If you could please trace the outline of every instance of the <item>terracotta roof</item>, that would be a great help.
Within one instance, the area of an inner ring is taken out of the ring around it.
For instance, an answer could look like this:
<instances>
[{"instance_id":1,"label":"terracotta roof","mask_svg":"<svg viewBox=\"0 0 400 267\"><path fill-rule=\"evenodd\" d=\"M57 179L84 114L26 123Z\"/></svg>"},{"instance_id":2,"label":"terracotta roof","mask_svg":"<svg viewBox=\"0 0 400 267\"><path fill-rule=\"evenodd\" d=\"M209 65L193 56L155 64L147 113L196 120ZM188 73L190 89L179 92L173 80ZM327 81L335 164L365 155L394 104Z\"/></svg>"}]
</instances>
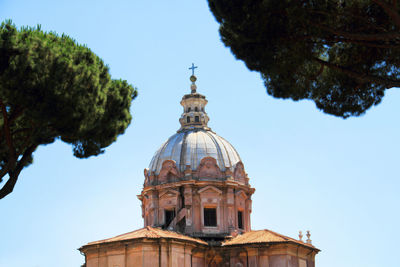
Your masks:
<instances>
[{"instance_id":1,"label":"terracotta roof","mask_svg":"<svg viewBox=\"0 0 400 267\"><path fill-rule=\"evenodd\" d=\"M194 242L200 244L208 245L206 242L199 239L193 238L185 235L170 231L162 230L158 228L155 228L148 226L147 227L140 229L127 233L110 238L92 242L88 243L86 246L94 245L127 240L144 238L153 239L163 238L172 239L177 239Z\"/></svg>"},{"instance_id":2,"label":"terracotta roof","mask_svg":"<svg viewBox=\"0 0 400 267\"><path fill-rule=\"evenodd\" d=\"M257 230L244 233L224 242L223 242L222 246L228 246L248 244L267 243L294 243L309 247L313 249L319 250L311 244L285 236L269 230L265 229L266 230Z\"/></svg>"}]
</instances>

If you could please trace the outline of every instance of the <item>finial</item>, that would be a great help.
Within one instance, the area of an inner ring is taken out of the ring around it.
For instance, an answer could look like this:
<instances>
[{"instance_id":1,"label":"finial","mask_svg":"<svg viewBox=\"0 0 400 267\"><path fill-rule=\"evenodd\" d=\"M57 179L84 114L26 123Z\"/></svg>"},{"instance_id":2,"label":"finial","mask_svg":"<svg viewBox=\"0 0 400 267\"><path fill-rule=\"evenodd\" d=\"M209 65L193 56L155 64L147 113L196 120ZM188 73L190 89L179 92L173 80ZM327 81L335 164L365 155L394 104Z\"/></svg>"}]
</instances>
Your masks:
<instances>
[{"instance_id":1,"label":"finial","mask_svg":"<svg viewBox=\"0 0 400 267\"><path fill-rule=\"evenodd\" d=\"M299 240L302 241L304 240L302 240L303 236L302 231L299 231L299 235L297 236L299 236Z\"/></svg>"},{"instance_id":2,"label":"finial","mask_svg":"<svg viewBox=\"0 0 400 267\"><path fill-rule=\"evenodd\" d=\"M192 66L188 69L192 70L192 78L194 75L194 71L197 67L198 69L198 66L194 66L194 63L192 63Z\"/></svg>"},{"instance_id":3,"label":"finial","mask_svg":"<svg viewBox=\"0 0 400 267\"><path fill-rule=\"evenodd\" d=\"M197 79L195 75L194 74L194 70L199 67L193 65L195 64L193 62L192 65L189 69L192 70L192 75L190 77L190 81L192 82L191 87L191 92L192 94L196 93L196 91L197 87L195 83Z\"/></svg>"},{"instance_id":4,"label":"finial","mask_svg":"<svg viewBox=\"0 0 400 267\"><path fill-rule=\"evenodd\" d=\"M312 241L311 241L310 237L311 235L309 230L307 230L307 235L306 233L307 238L306 243L311 244Z\"/></svg>"}]
</instances>

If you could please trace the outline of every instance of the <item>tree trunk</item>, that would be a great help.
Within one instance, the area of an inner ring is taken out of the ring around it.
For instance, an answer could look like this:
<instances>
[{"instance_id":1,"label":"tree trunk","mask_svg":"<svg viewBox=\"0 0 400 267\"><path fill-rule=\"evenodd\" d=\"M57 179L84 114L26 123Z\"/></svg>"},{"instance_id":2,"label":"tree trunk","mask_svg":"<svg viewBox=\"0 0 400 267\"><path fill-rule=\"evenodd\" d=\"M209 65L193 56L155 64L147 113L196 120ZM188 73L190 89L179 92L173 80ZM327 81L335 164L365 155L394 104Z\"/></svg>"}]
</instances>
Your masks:
<instances>
[{"instance_id":1,"label":"tree trunk","mask_svg":"<svg viewBox=\"0 0 400 267\"><path fill-rule=\"evenodd\" d=\"M0 199L4 198L6 196L12 192L18 179L18 175L14 174L13 172L9 172L9 178L5 185L0 189Z\"/></svg>"}]
</instances>

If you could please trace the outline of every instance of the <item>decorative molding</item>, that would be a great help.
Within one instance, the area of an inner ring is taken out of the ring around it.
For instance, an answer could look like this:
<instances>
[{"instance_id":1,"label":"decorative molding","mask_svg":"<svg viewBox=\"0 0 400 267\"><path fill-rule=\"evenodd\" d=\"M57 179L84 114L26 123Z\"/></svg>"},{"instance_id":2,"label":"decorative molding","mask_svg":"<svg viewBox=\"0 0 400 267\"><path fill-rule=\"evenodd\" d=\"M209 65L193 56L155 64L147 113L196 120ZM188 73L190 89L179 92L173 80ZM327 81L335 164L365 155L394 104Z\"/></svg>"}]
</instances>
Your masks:
<instances>
[{"instance_id":1,"label":"decorative molding","mask_svg":"<svg viewBox=\"0 0 400 267\"><path fill-rule=\"evenodd\" d=\"M197 177L202 178L206 177L207 178L222 178L223 176L221 171L217 164L216 159L212 157L204 157L201 161L197 171Z\"/></svg>"},{"instance_id":2,"label":"decorative molding","mask_svg":"<svg viewBox=\"0 0 400 267\"><path fill-rule=\"evenodd\" d=\"M213 186L207 186L199 190L198 191L198 192L200 195L204 193L209 190L213 191L219 194L222 194L222 191L217 188Z\"/></svg>"},{"instance_id":3,"label":"decorative molding","mask_svg":"<svg viewBox=\"0 0 400 267\"><path fill-rule=\"evenodd\" d=\"M244 180L246 177L245 168L244 170L244 165L240 160L235 166L233 175L235 179L236 180L240 180L244 182Z\"/></svg>"},{"instance_id":4,"label":"decorative molding","mask_svg":"<svg viewBox=\"0 0 400 267\"><path fill-rule=\"evenodd\" d=\"M162 167L160 172L158 176L158 182L161 183L169 182L171 179L172 178L179 178L182 176L178 169L177 169L175 161L171 160L166 160L162 163Z\"/></svg>"},{"instance_id":5,"label":"decorative molding","mask_svg":"<svg viewBox=\"0 0 400 267\"><path fill-rule=\"evenodd\" d=\"M159 194L159 198L161 199L167 197L164 195L168 194L167 198L168 197L175 197L179 196L180 193L176 190L170 189L168 189L164 191ZM172 194L175 196L170 196L170 194Z\"/></svg>"},{"instance_id":6,"label":"decorative molding","mask_svg":"<svg viewBox=\"0 0 400 267\"><path fill-rule=\"evenodd\" d=\"M149 184L150 184L149 174L149 170L150 169L146 168L144 170L144 175L145 179L144 184L145 186Z\"/></svg>"},{"instance_id":7,"label":"decorative molding","mask_svg":"<svg viewBox=\"0 0 400 267\"><path fill-rule=\"evenodd\" d=\"M244 192L243 190L239 190L239 191L235 193L236 197L239 198L240 197L245 200L245 199L249 198L248 197Z\"/></svg>"}]
</instances>

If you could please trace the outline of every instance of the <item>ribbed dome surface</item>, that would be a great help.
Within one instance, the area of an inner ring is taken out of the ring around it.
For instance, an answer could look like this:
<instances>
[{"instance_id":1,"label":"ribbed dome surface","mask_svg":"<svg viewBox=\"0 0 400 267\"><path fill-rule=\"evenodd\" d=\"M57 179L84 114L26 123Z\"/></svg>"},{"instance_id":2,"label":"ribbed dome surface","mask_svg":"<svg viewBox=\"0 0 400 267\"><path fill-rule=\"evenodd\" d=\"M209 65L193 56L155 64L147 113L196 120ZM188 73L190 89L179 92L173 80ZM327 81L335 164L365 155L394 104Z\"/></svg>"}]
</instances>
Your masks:
<instances>
[{"instance_id":1,"label":"ribbed dome surface","mask_svg":"<svg viewBox=\"0 0 400 267\"><path fill-rule=\"evenodd\" d=\"M149 171L157 175L159 174L163 163L166 160L174 160L178 169L182 172L186 169L186 165L190 165L192 170L196 170L204 157L211 157L215 158L220 169L224 171L229 168L232 172L236 164L241 160L239 155L230 143L210 130L200 129L193 129L191 130L181 131L170 137L158 150L153 157L149 167Z\"/></svg>"}]
</instances>

